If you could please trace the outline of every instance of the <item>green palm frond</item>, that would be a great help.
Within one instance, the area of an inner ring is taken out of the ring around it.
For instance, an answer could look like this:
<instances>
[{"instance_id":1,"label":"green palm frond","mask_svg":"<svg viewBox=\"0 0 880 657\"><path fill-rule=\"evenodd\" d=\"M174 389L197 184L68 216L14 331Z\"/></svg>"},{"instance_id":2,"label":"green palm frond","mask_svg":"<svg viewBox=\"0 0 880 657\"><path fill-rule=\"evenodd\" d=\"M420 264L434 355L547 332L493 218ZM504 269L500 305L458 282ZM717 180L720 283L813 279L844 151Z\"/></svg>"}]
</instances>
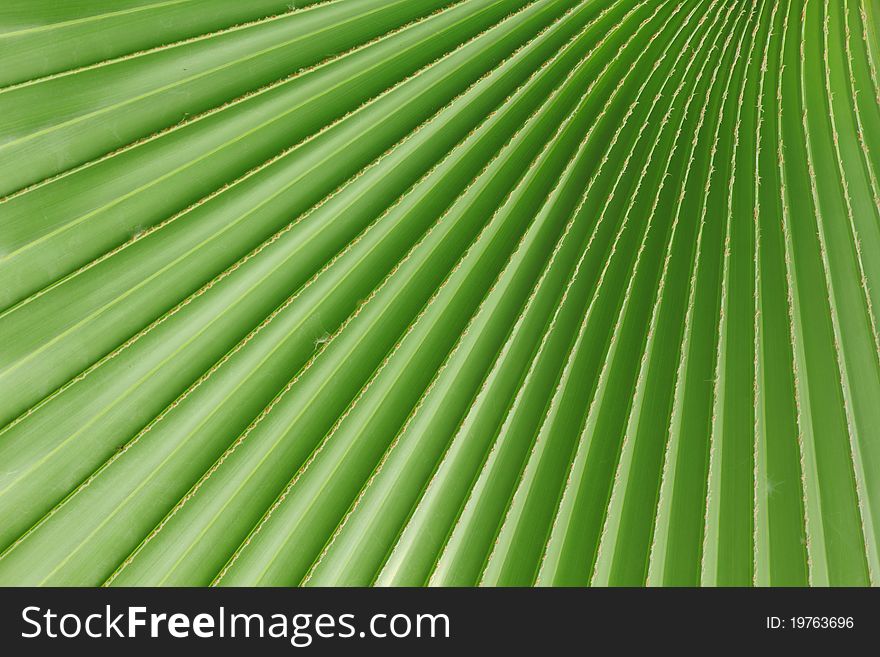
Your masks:
<instances>
[{"instance_id":1,"label":"green palm frond","mask_svg":"<svg viewBox=\"0 0 880 657\"><path fill-rule=\"evenodd\" d=\"M880 21L877 0L327 0L319 2L203 0L8 0L0 12L0 324L0 583L41 585L877 585L880 581Z\"/></svg>"}]
</instances>

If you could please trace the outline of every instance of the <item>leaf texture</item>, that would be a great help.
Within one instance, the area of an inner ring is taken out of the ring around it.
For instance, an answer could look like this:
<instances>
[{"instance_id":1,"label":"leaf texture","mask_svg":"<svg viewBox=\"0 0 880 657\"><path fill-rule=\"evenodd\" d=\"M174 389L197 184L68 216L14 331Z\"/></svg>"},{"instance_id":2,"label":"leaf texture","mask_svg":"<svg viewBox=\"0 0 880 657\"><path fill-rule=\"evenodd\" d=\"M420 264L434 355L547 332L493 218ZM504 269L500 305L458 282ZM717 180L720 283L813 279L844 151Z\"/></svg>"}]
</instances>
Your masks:
<instances>
[{"instance_id":1,"label":"leaf texture","mask_svg":"<svg viewBox=\"0 0 880 657\"><path fill-rule=\"evenodd\" d=\"M775 586L880 585L880 8L874 0L330 0L311 2L196 0L81 0L69 3L12 0L0 8L0 573L5 585Z\"/></svg>"}]
</instances>

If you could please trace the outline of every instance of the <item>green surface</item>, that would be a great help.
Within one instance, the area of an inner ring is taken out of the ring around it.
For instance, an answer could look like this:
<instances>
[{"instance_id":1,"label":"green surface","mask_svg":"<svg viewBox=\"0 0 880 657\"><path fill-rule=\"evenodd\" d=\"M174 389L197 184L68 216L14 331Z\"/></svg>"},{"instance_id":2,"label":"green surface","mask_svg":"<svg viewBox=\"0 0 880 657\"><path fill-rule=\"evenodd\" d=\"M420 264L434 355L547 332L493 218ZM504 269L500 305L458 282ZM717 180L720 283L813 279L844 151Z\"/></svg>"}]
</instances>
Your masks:
<instances>
[{"instance_id":1,"label":"green surface","mask_svg":"<svg viewBox=\"0 0 880 657\"><path fill-rule=\"evenodd\" d=\"M876 0L347 0L314 2L14 0L0 7L0 355L0 585L880 585L880 5Z\"/></svg>"}]
</instances>

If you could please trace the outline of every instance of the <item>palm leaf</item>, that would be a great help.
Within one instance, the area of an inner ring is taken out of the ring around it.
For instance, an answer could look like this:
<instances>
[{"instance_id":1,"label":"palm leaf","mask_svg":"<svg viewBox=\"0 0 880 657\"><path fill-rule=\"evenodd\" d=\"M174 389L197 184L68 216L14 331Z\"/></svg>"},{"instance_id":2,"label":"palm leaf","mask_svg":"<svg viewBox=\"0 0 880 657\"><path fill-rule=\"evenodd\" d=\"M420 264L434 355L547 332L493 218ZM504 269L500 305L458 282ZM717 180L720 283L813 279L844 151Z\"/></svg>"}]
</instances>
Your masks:
<instances>
[{"instance_id":1,"label":"palm leaf","mask_svg":"<svg viewBox=\"0 0 880 657\"><path fill-rule=\"evenodd\" d=\"M0 8L0 310L0 583L23 585L870 585L880 582L880 96L877 4L872 0L329 0L318 2L171 0L10 1Z\"/></svg>"}]
</instances>

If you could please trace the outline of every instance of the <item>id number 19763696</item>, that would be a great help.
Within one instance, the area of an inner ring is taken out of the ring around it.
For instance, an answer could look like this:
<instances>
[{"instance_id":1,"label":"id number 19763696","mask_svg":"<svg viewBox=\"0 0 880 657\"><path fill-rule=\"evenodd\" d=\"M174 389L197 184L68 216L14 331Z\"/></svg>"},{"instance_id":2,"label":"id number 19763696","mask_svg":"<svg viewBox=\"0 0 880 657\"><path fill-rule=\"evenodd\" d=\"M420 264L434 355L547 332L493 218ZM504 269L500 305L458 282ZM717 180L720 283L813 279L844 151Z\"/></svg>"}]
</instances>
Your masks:
<instances>
[{"instance_id":1,"label":"id number 19763696","mask_svg":"<svg viewBox=\"0 0 880 657\"><path fill-rule=\"evenodd\" d=\"M793 629L802 630L806 629L829 630L841 630L852 629L854 626L854 619L850 616L795 616L783 618L776 616L766 616L766 629Z\"/></svg>"}]
</instances>

